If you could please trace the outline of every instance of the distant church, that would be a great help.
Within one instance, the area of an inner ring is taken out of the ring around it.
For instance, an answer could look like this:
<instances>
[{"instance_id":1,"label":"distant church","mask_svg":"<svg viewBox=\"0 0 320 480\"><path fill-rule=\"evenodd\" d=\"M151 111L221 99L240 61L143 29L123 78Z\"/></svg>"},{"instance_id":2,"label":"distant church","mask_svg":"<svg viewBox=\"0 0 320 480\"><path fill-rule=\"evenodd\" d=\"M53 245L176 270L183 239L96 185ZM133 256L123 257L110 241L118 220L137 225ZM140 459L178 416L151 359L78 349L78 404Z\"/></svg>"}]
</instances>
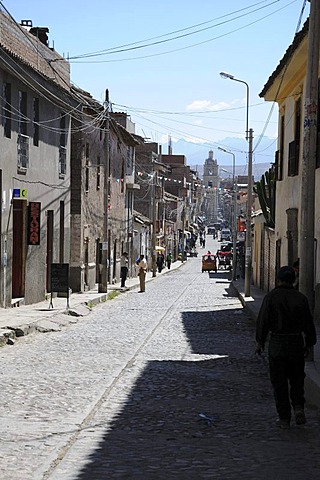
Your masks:
<instances>
[{"instance_id":1,"label":"distant church","mask_svg":"<svg viewBox=\"0 0 320 480\"><path fill-rule=\"evenodd\" d=\"M206 188L206 211L207 221L216 222L218 213L218 201L219 175L219 167L217 162L214 158L214 153L211 149L209 152L209 157L205 160L203 174L203 183Z\"/></svg>"},{"instance_id":2,"label":"distant church","mask_svg":"<svg viewBox=\"0 0 320 480\"><path fill-rule=\"evenodd\" d=\"M203 174L203 182L205 187L218 188L219 184L219 174L218 172L219 168L217 162L218 161L213 158L214 153L211 149L209 152L209 157L205 160Z\"/></svg>"}]
</instances>

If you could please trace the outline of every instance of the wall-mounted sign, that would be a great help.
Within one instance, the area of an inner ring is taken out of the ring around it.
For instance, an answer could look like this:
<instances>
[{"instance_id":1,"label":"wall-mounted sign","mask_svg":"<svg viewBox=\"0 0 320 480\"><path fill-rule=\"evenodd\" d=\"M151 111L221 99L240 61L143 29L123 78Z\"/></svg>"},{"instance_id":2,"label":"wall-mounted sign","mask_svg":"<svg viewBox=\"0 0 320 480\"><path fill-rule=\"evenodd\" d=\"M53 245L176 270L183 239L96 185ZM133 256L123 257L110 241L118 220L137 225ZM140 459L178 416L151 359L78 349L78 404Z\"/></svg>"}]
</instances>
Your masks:
<instances>
[{"instance_id":1,"label":"wall-mounted sign","mask_svg":"<svg viewBox=\"0 0 320 480\"><path fill-rule=\"evenodd\" d=\"M14 190L13 188L13 198L19 198L26 199L27 197L27 189L19 189L15 188Z\"/></svg>"},{"instance_id":2,"label":"wall-mounted sign","mask_svg":"<svg viewBox=\"0 0 320 480\"><path fill-rule=\"evenodd\" d=\"M40 245L40 228L41 202L30 202L28 206L28 245Z\"/></svg>"}]
</instances>

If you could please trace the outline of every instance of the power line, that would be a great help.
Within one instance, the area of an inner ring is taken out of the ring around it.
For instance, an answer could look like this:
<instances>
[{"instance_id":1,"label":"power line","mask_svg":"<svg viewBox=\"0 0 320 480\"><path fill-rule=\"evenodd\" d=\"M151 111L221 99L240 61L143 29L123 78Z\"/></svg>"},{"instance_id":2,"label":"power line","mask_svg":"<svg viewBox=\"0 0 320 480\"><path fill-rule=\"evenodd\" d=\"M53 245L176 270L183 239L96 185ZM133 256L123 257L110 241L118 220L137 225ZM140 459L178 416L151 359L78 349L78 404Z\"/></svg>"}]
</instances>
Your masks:
<instances>
[{"instance_id":1,"label":"power line","mask_svg":"<svg viewBox=\"0 0 320 480\"><path fill-rule=\"evenodd\" d=\"M284 68L277 90L275 98L275 101L273 102L271 107L264 127L258 139L254 148L253 152L255 152L259 145L262 139L269 124L275 105L276 100L278 99L278 95L282 86L283 80L288 67L288 63L287 63ZM303 0L303 2L301 10L297 24L294 36L295 37L299 30L301 26L302 18L306 4L306 0Z\"/></svg>"},{"instance_id":2,"label":"power line","mask_svg":"<svg viewBox=\"0 0 320 480\"><path fill-rule=\"evenodd\" d=\"M215 40L219 39L237 32L255 24L273 15L286 8L294 3L299 0L292 0L291 2L269 14L262 17L256 20L238 28L228 32L206 40L183 47L158 53L141 56L131 58L117 59L110 60L88 61L76 61L74 60L69 63L78 63L76 64L85 63L91 64L96 63L107 63L116 62L131 61L135 60L148 58L165 55L167 54L185 50L191 48L211 42Z\"/></svg>"},{"instance_id":3,"label":"power line","mask_svg":"<svg viewBox=\"0 0 320 480\"><path fill-rule=\"evenodd\" d=\"M113 47L111 48L85 54L81 54L76 56L69 57L69 60L99 56L125 52L143 48L173 41L182 38L196 34L225 24L233 21L261 10L281 1L279 0L273 0L272 2L259 8L247 13L240 15L236 17L216 24L211 26L196 30L196 31L187 33L180 35L167 39L149 43L142 45L138 45L145 41L139 41L118 47ZM210 23L217 20L230 16L266 2L264 1L257 3L253 5L230 13L217 18L179 30L145 40L146 41L153 40L167 36L193 28L195 28L198 26ZM130 48L123 48L128 47Z\"/></svg>"}]
</instances>

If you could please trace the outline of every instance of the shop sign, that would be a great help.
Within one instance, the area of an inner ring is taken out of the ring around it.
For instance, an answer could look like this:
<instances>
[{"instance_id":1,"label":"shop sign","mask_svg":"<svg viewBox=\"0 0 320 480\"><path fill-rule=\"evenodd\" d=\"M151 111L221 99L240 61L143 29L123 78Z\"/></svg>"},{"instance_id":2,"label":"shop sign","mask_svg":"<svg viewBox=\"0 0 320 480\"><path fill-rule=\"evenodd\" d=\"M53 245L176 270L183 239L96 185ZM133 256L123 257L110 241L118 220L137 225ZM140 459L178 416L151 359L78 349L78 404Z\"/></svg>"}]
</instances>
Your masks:
<instances>
[{"instance_id":1,"label":"shop sign","mask_svg":"<svg viewBox=\"0 0 320 480\"><path fill-rule=\"evenodd\" d=\"M40 222L41 206L41 202L30 202L28 206L28 245L40 245Z\"/></svg>"}]
</instances>

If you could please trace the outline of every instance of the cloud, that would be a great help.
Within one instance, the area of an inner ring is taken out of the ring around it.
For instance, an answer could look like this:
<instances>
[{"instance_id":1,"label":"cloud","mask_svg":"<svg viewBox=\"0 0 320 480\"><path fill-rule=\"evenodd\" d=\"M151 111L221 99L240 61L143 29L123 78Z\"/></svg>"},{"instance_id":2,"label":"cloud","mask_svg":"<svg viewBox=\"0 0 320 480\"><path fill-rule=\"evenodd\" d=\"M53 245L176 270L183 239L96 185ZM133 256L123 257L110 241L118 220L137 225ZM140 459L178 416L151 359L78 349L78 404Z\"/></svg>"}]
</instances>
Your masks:
<instances>
[{"instance_id":1,"label":"cloud","mask_svg":"<svg viewBox=\"0 0 320 480\"><path fill-rule=\"evenodd\" d=\"M189 111L217 111L229 108L232 105L224 102L220 102L216 104L214 104L210 101L206 100L194 100L191 104L187 105L186 110Z\"/></svg>"}]
</instances>

